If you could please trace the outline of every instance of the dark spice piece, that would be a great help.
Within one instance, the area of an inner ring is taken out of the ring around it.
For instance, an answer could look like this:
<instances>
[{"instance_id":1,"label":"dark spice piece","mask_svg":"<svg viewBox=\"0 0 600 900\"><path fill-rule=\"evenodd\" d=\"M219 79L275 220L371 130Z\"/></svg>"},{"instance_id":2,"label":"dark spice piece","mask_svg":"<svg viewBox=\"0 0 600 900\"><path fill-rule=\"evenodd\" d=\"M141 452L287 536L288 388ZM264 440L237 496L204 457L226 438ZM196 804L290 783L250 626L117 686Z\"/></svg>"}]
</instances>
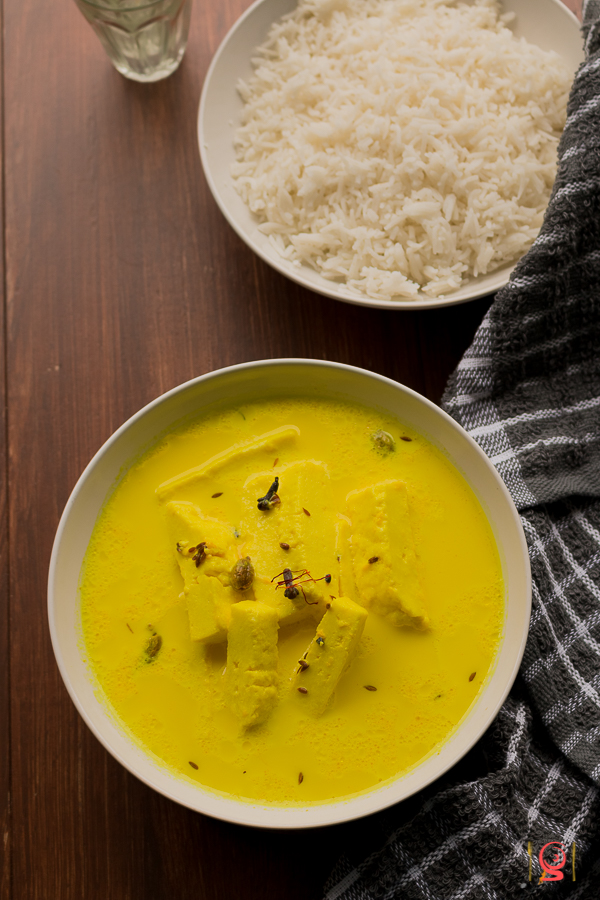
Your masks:
<instances>
[{"instance_id":1,"label":"dark spice piece","mask_svg":"<svg viewBox=\"0 0 600 900\"><path fill-rule=\"evenodd\" d=\"M278 462L279 462L279 458L277 458L274 460L273 467L277 466Z\"/></svg>"},{"instance_id":2,"label":"dark spice piece","mask_svg":"<svg viewBox=\"0 0 600 900\"><path fill-rule=\"evenodd\" d=\"M126 623L127 628L129 629L132 634L133 632L133 631L130 625L128 624L130 623Z\"/></svg>"},{"instance_id":3,"label":"dark spice piece","mask_svg":"<svg viewBox=\"0 0 600 900\"><path fill-rule=\"evenodd\" d=\"M406 436L402 436L401 439L402 440L406 442L411 442L412 440L411 438Z\"/></svg>"},{"instance_id":4,"label":"dark spice piece","mask_svg":"<svg viewBox=\"0 0 600 900\"><path fill-rule=\"evenodd\" d=\"M307 694L308 692L307 688L303 687L298 687L297 691L303 694Z\"/></svg>"},{"instance_id":5,"label":"dark spice piece","mask_svg":"<svg viewBox=\"0 0 600 900\"><path fill-rule=\"evenodd\" d=\"M324 637L323 637L319 635L316 639L316 641L317 645L322 646L324 645L325 641Z\"/></svg>"},{"instance_id":6,"label":"dark spice piece","mask_svg":"<svg viewBox=\"0 0 600 900\"><path fill-rule=\"evenodd\" d=\"M199 567L201 563L206 557L205 549L206 545L206 542L202 542L195 547L196 552L192 559L196 563L196 567Z\"/></svg>"},{"instance_id":7,"label":"dark spice piece","mask_svg":"<svg viewBox=\"0 0 600 900\"><path fill-rule=\"evenodd\" d=\"M373 556L368 560L369 564L372 564L376 563L379 559L379 557L377 556Z\"/></svg>"},{"instance_id":8,"label":"dark spice piece","mask_svg":"<svg viewBox=\"0 0 600 900\"><path fill-rule=\"evenodd\" d=\"M308 516L310 517L311 514L310 513L307 509L303 508L303 512Z\"/></svg>"},{"instance_id":9,"label":"dark spice piece","mask_svg":"<svg viewBox=\"0 0 600 900\"><path fill-rule=\"evenodd\" d=\"M369 691L377 691L377 689L375 686L371 685L364 685L364 688Z\"/></svg>"},{"instance_id":10,"label":"dark spice piece","mask_svg":"<svg viewBox=\"0 0 600 900\"><path fill-rule=\"evenodd\" d=\"M198 766L195 762L189 761L189 764L193 769L198 770Z\"/></svg>"},{"instance_id":11,"label":"dark spice piece","mask_svg":"<svg viewBox=\"0 0 600 900\"><path fill-rule=\"evenodd\" d=\"M145 653L149 660L151 660L155 658L160 650L162 645L162 637L157 634L153 634L149 640L146 646Z\"/></svg>"},{"instance_id":12,"label":"dark spice piece","mask_svg":"<svg viewBox=\"0 0 600 900\"><path fill-rule=\"evenodd\" d=\"M286 551L290 549L290 545L286 542L280 542L280 548Z\"/></svg>"},{"instance_id":13,"label":"dark spice piece","mask_svg":"<svg viewBox=\"0 0 600 900\"><path fill-rule=\"evenodd\" d=\"M469 682L472 682L474 679L476 675L476 672L473 672L469 677Z\"/></svg>"},{"instance_id":14,"label":"dark spice piece","mask_svg":"<svg viewBox=\"0 0 600 900\"><path fill-rule=\"evenodd\" d=\"M218 498L218 497L222 496L223 492L217 492L212 495L212 499Z\"/></svg>"},{"instance_id":15,"label":"dark spice piece","mask_svg":"<svg viewBox=\"0 0 600 900\"><path fill-rule=\"evenodd\" d=\"M298 776L298 784L300 784L304 781L303 780L304 777L302 772L300 772Z\"/></svg>"},{"instance_id":16,"label":"dark spice piece","mask_svg":"<svg viewBox=\"0 0 600 900\"><path fill-rule=\"evenodd\" d=\"M264 497L258 498L258 509L262 511L267 511L281 502L277 493L279 486L279 478L275 477L274 481L267 492Z\"/></svg>"}]
</instances>

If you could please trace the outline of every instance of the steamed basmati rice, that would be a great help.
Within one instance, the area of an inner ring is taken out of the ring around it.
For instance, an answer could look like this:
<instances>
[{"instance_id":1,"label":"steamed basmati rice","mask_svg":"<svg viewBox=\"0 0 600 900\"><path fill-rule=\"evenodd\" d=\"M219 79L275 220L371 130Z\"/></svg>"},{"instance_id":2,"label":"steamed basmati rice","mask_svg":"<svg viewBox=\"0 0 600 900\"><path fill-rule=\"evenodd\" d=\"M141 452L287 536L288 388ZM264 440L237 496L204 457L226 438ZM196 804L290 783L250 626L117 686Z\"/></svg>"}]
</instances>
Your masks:
<instances>
[{"instance_id":1,"label":"steamed basmati rice","mask_svg":"<svg viewBox=\"0 0 600 900\"><path fill-rule=\"evenodd\" d=\"M523 254L538 234L556 172L556 145L564 124L571 72L556 53L544 51L513 35L495 0L478 0L472 5L444 0L300 0L297 9L272 27L265 43L255 52L253 77L237 86L245 103L242 122L235 136L236 160L232 172L237 190L261 223L259 227L283 257L313 267L323 276L377 299L415 298L419 290L434 298L457 289L464 278L487 273Z\"/></svg>"}]
</instances>

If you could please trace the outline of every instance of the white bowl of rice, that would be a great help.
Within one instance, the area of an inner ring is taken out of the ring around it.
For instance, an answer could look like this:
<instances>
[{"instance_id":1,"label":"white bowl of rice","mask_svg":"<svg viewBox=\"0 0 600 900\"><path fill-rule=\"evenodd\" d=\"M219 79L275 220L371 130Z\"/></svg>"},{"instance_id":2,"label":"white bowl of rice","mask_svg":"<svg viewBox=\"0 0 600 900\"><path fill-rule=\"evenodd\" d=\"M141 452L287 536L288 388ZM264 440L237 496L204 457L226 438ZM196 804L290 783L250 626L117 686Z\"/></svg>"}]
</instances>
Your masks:
<instances>
[{"instance_id":1,"label":"white bowl of rice","mask_svg":"<svg viewBox=\"0 0 600 900\"><path fill-rule=\"evenodd\" d=\"M448 0L259 0L237 22L218 49L207 74L200 104L198 127L201 158L208 184L223 214L245 243L272 267L294 281L325 296L360 305L407 310L452 305L492 293L505 285L516 262L530 247L540 229L556 172L557 145L564 125L570 82L584 55L578 21L560 0L477 0L459 3Z\"/></svg>"}]
</instances>

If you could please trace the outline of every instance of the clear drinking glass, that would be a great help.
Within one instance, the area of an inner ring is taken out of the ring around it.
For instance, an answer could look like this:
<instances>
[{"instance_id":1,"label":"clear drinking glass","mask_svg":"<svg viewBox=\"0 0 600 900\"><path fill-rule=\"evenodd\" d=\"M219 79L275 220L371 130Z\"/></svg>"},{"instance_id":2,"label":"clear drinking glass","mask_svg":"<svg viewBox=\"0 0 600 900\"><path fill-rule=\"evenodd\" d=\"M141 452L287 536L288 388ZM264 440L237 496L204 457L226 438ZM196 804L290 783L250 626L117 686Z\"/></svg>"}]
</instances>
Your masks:
<instances>
[{"instance_id":1,"label":"clear drinking glass","mask_svg":"<svg viewBox=\"0 0 600 900\"><path fill-rule=\"evenodd\" d=\"M152 82L165 78L176 70L184 54L188 36L192 0L74 0L98 36L115 68L126 77L141 82Z\"/></svg>"}]
</instances>

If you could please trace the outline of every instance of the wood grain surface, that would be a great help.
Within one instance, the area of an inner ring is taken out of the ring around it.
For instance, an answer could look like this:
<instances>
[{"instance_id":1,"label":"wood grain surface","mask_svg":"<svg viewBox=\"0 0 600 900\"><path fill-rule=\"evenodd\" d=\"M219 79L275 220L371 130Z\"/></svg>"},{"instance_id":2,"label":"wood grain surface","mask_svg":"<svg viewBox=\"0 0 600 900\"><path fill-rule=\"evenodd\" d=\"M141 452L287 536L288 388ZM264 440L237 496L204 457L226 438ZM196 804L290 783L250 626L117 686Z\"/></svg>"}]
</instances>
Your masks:
<instances>
[{"instance_id":1,"label":"wood grain surface","mask_svg":"<svg viewBox=\"0 0 600 900\"><path fill-rule=\"evenodd\" d=\"M438 402L447 378L468 345L492 297L446 310L399 312L364 309L322 298L287 281L255 257L226 224L210 194L201 169L196 140L196 115L204 74L221 38L248 4L245 0L195 0L189 46L181 69L165 82L146 86L127 81L112 69L88 24L70 0L10 0L4 5L3 124L3 290L0 390L4 399L0 426L0 900L192 900L319 900L324 880L343 847L375 843L387 816L356 824L304 832L259 831L223 823L183 809L138 782L103 749L80 719L63 685L52 652L46 615L46 584L53 537L69 493L89 459L116 428L145 403L179 383L213 369L248 360L292 356L334 360L361 366L392 377ZM394 822L407 817L423 800L419 796L393 811ZM483 763L475 751L464 764L466 772Z\"/></svg>"}]
</instances>

